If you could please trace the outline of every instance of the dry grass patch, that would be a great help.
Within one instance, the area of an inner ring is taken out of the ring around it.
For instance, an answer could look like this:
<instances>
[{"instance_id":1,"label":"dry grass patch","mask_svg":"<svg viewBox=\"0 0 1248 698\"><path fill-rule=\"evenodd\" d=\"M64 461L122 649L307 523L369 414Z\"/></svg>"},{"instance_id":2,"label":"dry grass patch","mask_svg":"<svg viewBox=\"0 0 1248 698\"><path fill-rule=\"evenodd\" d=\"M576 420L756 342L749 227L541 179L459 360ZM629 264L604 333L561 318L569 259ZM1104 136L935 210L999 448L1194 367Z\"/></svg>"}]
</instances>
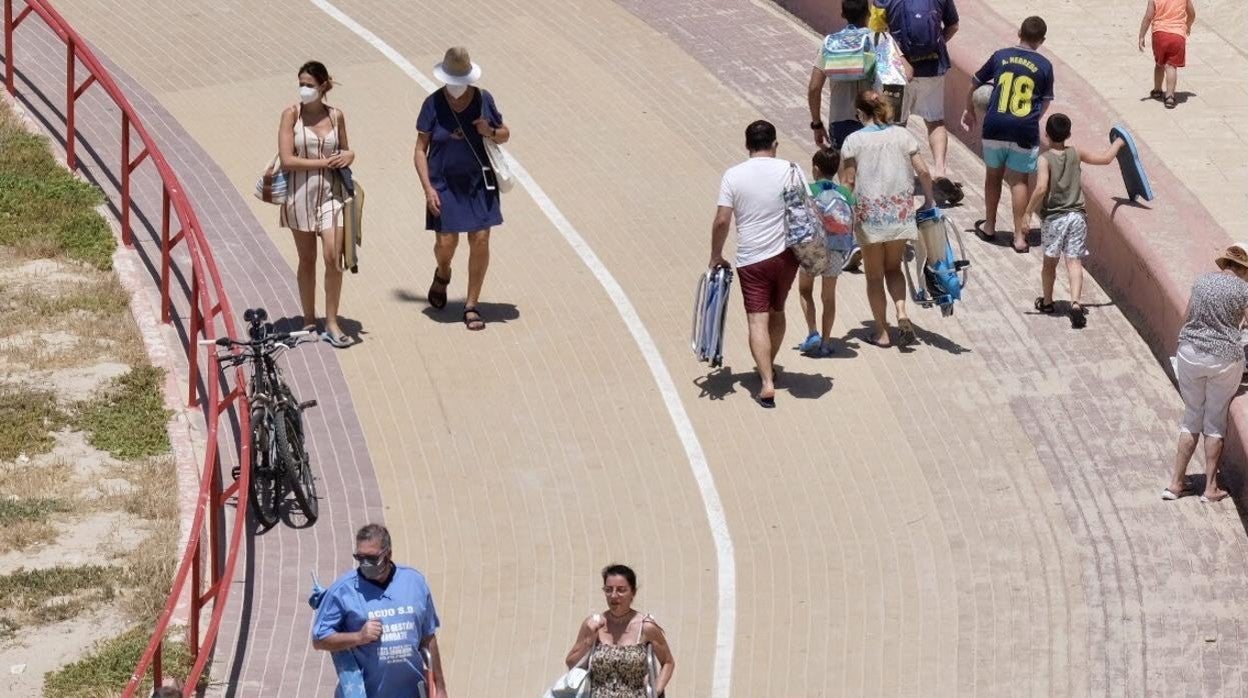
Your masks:
<instances>
[{"instance_id":1,"label":"dry grass patch","mask_svg":"<svg viewBox=\"0 0 1248 698\"><path fill-rule=\"evenodd\" d=\"M88 609L111 602L115 598L120 575L117 568L98 565L60 566L36 570L20 569L11 574L0 576L0 626L29 627L34 624L56 622L69 619Z\"/></svg>"},{"instance_id":2,"label":"dry grass patch","mask_svg":"<svg viewBox=\"0 0 1248 698\"><path fill-rule=\"evenodd\" d=\"M177 498L175 494L178 490L176 466L171 457L153 457L123 465L119 470L119 475L131 484L132 490L117 496L120 508L132 515L151 521L176 521L179 514Z\"/></svg>"},{"instance_id":3,"label":"dry grass patch","mask_svg":"<svg viewBox=\"0 0 1248 698\"><path fill-rule=\"evenodd\" d=\"M78 179L59 164L52 155L46 138L28 132L6 104L0 104L0 244L10 247L22 255L31 258L48 257L58 254L87 263L98 269L111 269L111 258L116 246L112 231L94 208L105 200L98 189Z\"/></svg>"},{"instance_id":4,"label":"dry grass patch","mask_svg":"<svg viewBox=\"0 0 1248 698\"><path fill-rule=\"evenodd\" d=\"M112 381L94 398L80 405L77 423L87 434L90 444L120 459L133 459L165 454L171 450L167 428L167 423L173 413L164 407L163 388L164 370L148 365L140 365Z\"/></svg>"},{"instance_id":5,"label":"dry grass patch","mask_svg":"<svg viewBox=\"0 0 1248 698\"><path fill-rule=\"evenodd\" d=\"M44 688L44 698L112 698L118 696L129 680L132 671L145 650L150 637L150 630L146 624L137 625L118 637L99 643L88 656L59 670L47 673ZM167 635L163 648L166 670L169 675L186 676L192 663L187 645L183 642L171 641ZM150 674L135 695L145 696L151 692Z\"/></svg>"},{"instance_id":6,"label":"dry grass patch","mask_svg":"<svg viewBox=\"0 0 1248 698\"><path fill-rule=\"evenodd\" d=\"M22 454L31 455L49 452L55 444L52 434L67 423L68 417L57 405L55 396L51 391L33 389L9 384L0 383L0 461L12 461Z\"/></svg>"}]
</instances>

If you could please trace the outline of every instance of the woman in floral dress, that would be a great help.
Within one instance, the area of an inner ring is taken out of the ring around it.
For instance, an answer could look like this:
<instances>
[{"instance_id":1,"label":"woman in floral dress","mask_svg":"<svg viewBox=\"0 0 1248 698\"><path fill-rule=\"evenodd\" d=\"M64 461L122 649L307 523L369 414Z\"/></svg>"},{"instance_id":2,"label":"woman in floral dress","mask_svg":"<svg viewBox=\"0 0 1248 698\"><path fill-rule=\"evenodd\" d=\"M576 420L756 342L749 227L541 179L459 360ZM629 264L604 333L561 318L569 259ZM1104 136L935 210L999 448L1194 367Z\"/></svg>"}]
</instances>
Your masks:
<instances>
[{"instance_id":1,"label":"woman in floral dress","mask_svg":"<svg viewBox=\"0 0 1248 698\"><path fill-rule=\"evenodd\" d=\"M673 674L675 662L662 629L653 618L631 608L637 589L635 572L625 565L611 565L602 570L603 590L608 606L604 614L593 614L583 622L576 641L567 656L566 663L569 668L588 663L591 693L594 698L647 698L651 695L662 696ZM647 646L652 650L658 666L654 672L649 669ZM654 689L653 695L647 691L652 684Z\"/></svg>"},{"instance_id":2,"label":"woman in floral dress","mask_svg":"<svg viewBox=\"0 0 1248 698\"><path fill-rule=\"evenodd\" d=\"M913 327L906 313L906 284L902 268L907 242L918 238L915 216L914 176L918 175L925 200L922 209L933 206L932 181L927 165L919 153L917 140L903 127L891 124L890 105L881 95L873 91L865 91L858 96L855 105L858 119L864 124L863 128L847 137L841 147L842 162L839 177L842 184L852 189L855 196L855 236L861 248L868 298L875 324L873 333L868 341L882 347L892 346L888 331L885 285L895 304L901 345L916 341Z\"/></svg>"}]
</instances>

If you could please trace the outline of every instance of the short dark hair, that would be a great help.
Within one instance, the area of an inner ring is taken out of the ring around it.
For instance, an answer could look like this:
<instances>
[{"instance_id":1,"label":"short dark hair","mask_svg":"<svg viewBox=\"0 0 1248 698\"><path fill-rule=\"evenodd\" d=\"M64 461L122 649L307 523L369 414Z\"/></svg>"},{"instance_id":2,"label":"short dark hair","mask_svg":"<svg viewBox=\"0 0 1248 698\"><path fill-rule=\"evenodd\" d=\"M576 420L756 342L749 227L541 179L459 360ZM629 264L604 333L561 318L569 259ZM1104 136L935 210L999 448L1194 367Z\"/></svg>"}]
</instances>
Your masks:
<instances>
[{"instance_id":1,"label":"short dark hair","mask_svg":"<svg viewBox=\"0 0 1248 698\"><path fill-rule=\"evenodd\" d=\"M385 526L374 523L369 523L358 530L356 537L356 544L368 541L378 542L383 551L391 551L391 539L389 531Z\"/></svg>"},{"instance_id":2,"label":"short dark hair","mask_svg":"<svg viewBox=\"0 0 1248 698\"><path fill-rule=\"evenodd\" d=\"M1019 33L1019 38L1023 41L1032 44L1039 44L1045 40L1047 32L1047 25L1041 17L1037 16L1029 16L1022 22Z\"/></svg>"},{"instance_id":3,"label":"short dark hair","mask_svg":"<svg viewBox=\"0 0 1248 698\"><path fill-rule=\"evenodd\" d=\"M637 588L636 573L629 567L622 564L612 564L603 568L602 573L602 577L604 584L609 576L620 576L624 577L632 591L636 592Z\"/></svg>"},{"instance_id":4,"label":"short dark hair","mask_svg":"<svg viewBox=\"0 0 1248 698\"><path fill-rule=\"evenodd\" d=\"M1064 142L1069 139L1072 129L1072 124L1070 118L1063 113L1054 113L1048 117L1045 127L1046 133L1050 140L1054 142Z\"/></svg>"},{"instance_id":5,"label":"short dark hair","mask_svg":"<svg viewBox=\"0 0 1248 698\"><path fill-rule=\"evenodd\" d=\"M820 173L829 178L835 175L838 171L841 158L839 149L830 146L826 146L816 151L812 157L812 164Z\"/></svg>"},{"instance_id":6,"label":"short dark hair","mask_svg":"<svg viewBox=\"0 0 1248 698\"><path fill-rule=\"evenodd\" d=\"M757 120L748 125L745 131L745 142L747 150L752 153L771 149L777 141L776 129L773 124L765 120Z\"/></svg>"},{"instance_id":7,"label":"short dark hair","mask_svg":"<svg viewBox=\"0 0 1248 698\"><path fill-rule=\"evenodd\" d=\"M842 0L841 11L841 15L846 21L859 27L864 27L869 17L869 5L868 0Z\"/></svg>"}]
</instances>

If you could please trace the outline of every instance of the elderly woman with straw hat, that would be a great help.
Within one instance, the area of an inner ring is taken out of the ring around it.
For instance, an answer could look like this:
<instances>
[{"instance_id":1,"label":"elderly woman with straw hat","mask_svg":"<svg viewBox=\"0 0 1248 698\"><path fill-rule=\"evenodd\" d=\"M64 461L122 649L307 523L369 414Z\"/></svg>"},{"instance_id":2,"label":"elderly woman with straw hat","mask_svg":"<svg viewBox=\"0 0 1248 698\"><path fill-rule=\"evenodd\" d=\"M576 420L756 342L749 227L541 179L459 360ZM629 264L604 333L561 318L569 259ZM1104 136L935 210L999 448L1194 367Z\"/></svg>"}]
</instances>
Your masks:
<instances>
[{"instance_id":1,"label":"elderly woman with straw hat","mask_svg":"<svg viewBox=\"0 0 1248 698\"><path fill-rule=\"evenodd\" d=\"M1228 496L1228 492L1220 488L1217 479L1230 401L1239 389L1245 366L1245 352L1241 339L1248 309L1248 243L1235 243L1214 261L1221 271L1205 273L1196 280L1191 290L1185 322L1179 334L1177 352L1173 360L1176 378L1185 407L1171 481L1161 494L1163 499L1174 500L1190 492L1185 471L1196 449L1198 437L1203 434L1206 477L1200 501L1206 502L1218 501Z\"/></svg>"},{"instance_id":2,"label":"elderly woman with straw hat","mask_svg":"<svg viewBox=\"0 0 1248 698\"><path fill-rule=\"evenodd\" d=\"M418 136L413 160L426 196L426 229L434 232L436 267L428 294L429 304L438 310L446 306L452 261L461 235L467 235L469 251L467 296L463 313L464 325L471 330L484 330L485 322L477 307L489 261L489 237L491 228L502 223L499 191L485 144L486 139L498 144L508 142L510 133L490 93L475 86L481 75L481 68L471 60L466 48L452 47L433 69L434 76L445 85L428 96L422 105L417 121Z\"/></svg>"}]
</instances>

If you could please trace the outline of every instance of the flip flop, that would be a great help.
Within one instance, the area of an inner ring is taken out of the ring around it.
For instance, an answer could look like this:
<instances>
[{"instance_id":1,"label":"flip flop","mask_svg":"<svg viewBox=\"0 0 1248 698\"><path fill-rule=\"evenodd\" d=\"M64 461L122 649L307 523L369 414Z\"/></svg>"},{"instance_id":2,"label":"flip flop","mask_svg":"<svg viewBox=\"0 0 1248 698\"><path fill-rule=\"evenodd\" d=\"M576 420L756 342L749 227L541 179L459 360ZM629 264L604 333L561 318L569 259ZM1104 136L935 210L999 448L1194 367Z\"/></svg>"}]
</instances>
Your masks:
<instances>
[{"instance_id":1,"label":"flip flop","mask_svg":"<svg viewBox=\"0 0 1248 698\"><path fill-rule=\"evenodd\" d=\"M321 333L321 339L335 348L346 348L354 344L354 340L349 336L341 333L336 335L327 330Z\"/></svg>"},{"instance_id":2,"label":"flip flop","mask_svg":"<svg viewBox=\"0 0 1248 698\"><path fill-rule=\"evenodd\" d=\"M917 343L917 335L913 325L907 317L906 319L898 319L898 326L899 332L898 345L905 346Z\"/></svg>"},{"instance_id":3,"label":"flip flop","mask_svg":"<svg viewBox=\"0 0 1248 698\"><path fill-rule=\"evenodd\" d=\"M755 398L756 402L762 407L766 409L774 409L776 405L774 396L769 398L759 397Z\"/></svg>"},{"instance_id":4,"label":"flip flop","mask_svg":"<svg viewBox=\"0 0 1248 698\"><path fill-rule=\"evenodd\" d=\"M983 226L986 222L986 220L979 220L974 223L973 228L974 233L981 241L989 243L995 243L996 234L994 233L990 235L983 229Z\"/></svg>"},{"instance_id":5,"label":"flip flop","mask_svg":"<svg viewBox=\"0 0 1248 698\"><path fill-rule=\"evenodd\" d=\"M1168 488L1164 488L1161 494L1161 499L1168 501L1174 501L1179 499L1189 492L1185 489L1177 493Z\"/></svg>"},{"instance_id":6,"label":"flip flop","mask_svg":"<svg viewBox=\"0 0 1248 698\"><path fill-rule=\"evenodd\" d=\"M437 270L435 269L432 283L427 294L429 305L436 309L441 309L445 307L447 303L447 288L450 282L449 278L445 279L439 276ZM440 290L435 287L441 286Z\"/></svg>"},{"instance_id":7,"label":"flip flop","mask_svg":"<svg viewBox=\"0 0 1248 698\"><path fill-rule=\"evenodd\" d=\"M1212 503L1220 501L1230 496L1229 492L1223 492L1220 496L1212 497L1208 497L1202 494L1199 499L1203 503Z\"/></svg>"},{"instance_id":8,"label":"flip flop","mask_svg":"<svg viewBox=\"0 0 1248 698\"><path fill-rule=\"evenodd\" d=\"M933 193L937 203L942 208L950 207L958 205L963 199L965 195L963 191L961 183L954 182L945 177L937 177L933 182Z\"/></svg>"}]
</instances>

